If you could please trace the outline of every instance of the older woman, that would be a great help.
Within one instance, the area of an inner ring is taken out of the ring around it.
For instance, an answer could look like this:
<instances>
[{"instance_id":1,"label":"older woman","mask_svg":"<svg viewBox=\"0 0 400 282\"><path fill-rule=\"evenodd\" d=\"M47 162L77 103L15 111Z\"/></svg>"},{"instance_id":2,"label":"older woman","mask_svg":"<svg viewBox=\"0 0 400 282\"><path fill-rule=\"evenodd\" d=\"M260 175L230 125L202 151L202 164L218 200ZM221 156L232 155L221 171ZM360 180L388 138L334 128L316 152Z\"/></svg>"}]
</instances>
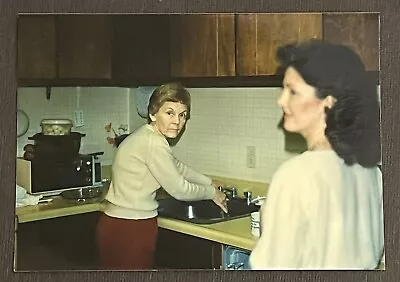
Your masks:
<instances>
[{"instance_id":1,"label":"older woman","mask_svg":"<svg viewBox=\"0 0 400 282\"><path fill-rule=\"evenodd\" d=\"M153 267L157 235L157 210L158 204L155 198L156 192L161 186L172 196L180 200L196 200L211 199L226 212L226 195L219 191L210 178L195 171L176 159L173 154L167 139L175 139L184 127L190 114L190 93L180 85L175 83L159 86L153 93L149 101L148 110L148 123L130 135L120 144L112 165L112 181L106 196L107 204L99 221L97 233L100 262L100 267L107 269L148 269Z\"/></svg>"},{"instance_id":2,"label":"older woman","mask_svg":"<svg viewBox=\"0 0 400 282\"><path fill-rule=\"evenodd\" d=\"M368 78L363 64L359 57L349 48L320 41L311 41L297 44L292 44L279 48L278 55L284 71L283 89L277 104L282 108L284 117L284 127L287 131L301 134L307 142L308 150L286 162L278 168L270 184L267 200L261 208L261 235L250 257L251 269L375 269L384 249L383 226L382 175L377 166L380 160L379 109L377 87Z\"/></svg>"}]
</instances>

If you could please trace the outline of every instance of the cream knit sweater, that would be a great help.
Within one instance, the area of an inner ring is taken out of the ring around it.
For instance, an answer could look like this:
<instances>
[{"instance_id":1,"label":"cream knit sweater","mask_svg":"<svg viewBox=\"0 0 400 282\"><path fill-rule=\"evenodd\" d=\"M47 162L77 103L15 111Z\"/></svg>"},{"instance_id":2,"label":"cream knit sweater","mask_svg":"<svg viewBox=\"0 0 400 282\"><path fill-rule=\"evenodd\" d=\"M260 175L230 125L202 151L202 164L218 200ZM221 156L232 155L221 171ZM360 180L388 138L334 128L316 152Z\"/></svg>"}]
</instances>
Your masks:
<instances>
[{"instance_id":1,"label":"cream knit sweater","mask_svg":"<svg viewBox=\"0 0 400 282\"><path fill-rule=\"evenodd\" d=\"M105 198L107 201L104 211L108 216L127 219L144 219L154 217L157 215L158 204L155 198L157 190L161 187L176 199L189 201L192 200L213 199L215 195L215 188L211 185L212 181L209 177L203 175L195 171L176 159L173 155L172 151L166 139L155 131L148 123L130 135L121 143L116 153L112 166L112 180L107 194Z\"/></svg>"}]
</instances>

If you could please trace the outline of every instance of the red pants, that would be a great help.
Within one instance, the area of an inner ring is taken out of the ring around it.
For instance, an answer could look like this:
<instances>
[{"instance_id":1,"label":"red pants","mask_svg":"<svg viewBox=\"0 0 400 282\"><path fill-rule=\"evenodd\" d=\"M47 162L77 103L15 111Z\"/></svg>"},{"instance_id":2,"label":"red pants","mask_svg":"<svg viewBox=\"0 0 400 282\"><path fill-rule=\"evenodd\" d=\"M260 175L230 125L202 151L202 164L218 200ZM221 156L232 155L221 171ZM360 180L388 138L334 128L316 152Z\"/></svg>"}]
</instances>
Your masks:
<instances>
[{"instance_id":1,"label":"red pants","mask_svg":"<svg viewBox=\"0 0 400 282\"><path fill-rule=\"evenodd\" d=\"M158 228L157 223L157 218L143 219L139 220L123 219L110 217L103 213L99 220L97 228L97 239L100 269L119 270L141 270L150 269L154 267L156 245Z\"/></svg>"}]
</instances>

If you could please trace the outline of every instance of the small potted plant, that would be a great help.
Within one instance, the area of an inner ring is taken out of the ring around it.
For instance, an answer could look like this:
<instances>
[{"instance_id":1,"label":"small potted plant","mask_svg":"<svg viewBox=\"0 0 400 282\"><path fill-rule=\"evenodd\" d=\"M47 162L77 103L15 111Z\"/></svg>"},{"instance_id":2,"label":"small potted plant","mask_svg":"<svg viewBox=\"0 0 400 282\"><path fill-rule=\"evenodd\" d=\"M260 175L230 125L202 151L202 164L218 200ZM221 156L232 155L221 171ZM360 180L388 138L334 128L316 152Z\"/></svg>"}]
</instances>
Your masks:
<instances>
[{"instance_id":1,"label":"small potted plant","mask_svg":"<svg viewBox=\"0 0 400 282\"><path fill-rule=\"evenodd\" d=\"M112 126L112 124L111 122L105 126L105 129L108 134L109 132L110 134L111 130L114 136L109 136L108 135L107 140L109 144L113 144L116 147L118 147L121 143L129 134L128 132L127 134L128 128L128 126L124 124L121 124L118 128L119 134L116 132Z\"/></svg>"}]
</instances>

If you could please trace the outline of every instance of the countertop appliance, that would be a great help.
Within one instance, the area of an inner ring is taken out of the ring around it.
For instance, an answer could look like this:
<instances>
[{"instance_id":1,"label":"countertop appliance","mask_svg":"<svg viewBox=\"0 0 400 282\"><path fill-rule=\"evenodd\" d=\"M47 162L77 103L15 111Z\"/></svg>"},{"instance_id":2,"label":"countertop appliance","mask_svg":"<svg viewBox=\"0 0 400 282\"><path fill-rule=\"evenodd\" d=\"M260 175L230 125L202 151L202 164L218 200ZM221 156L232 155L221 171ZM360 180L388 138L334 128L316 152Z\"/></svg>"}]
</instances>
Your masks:
<instances>
[{"instance_id":1,"label":"countertop appliance","mask_svg":"<svg viewBox=\"0 0 400 282\"><path fill-rule=\"evenodd\" d=\"M67 158L36 158L32 160L25 160L21 158L17 158L17 184L26 189L29 194L36 195L42 195L46 196L57 195L65 191L79 188L94 187L102 187L101 162L97 156L103 152L91 154L81 154Z\"/></svg>"}]
</instances>

